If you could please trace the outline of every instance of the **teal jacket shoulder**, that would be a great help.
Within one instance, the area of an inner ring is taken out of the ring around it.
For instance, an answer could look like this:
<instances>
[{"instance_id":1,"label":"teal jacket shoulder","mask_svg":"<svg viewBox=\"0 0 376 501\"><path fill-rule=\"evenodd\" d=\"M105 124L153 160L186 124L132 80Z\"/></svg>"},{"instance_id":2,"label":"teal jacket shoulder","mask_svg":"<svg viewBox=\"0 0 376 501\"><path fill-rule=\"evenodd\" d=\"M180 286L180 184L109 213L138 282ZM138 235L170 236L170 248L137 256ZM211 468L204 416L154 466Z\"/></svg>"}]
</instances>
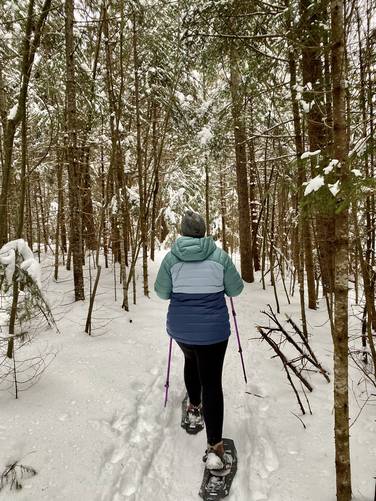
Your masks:
<instances>
[{"instance_id":1,"label":"teal jacket shoulder","mask_svg":"<svg viewBox=\"0 0 376 501\"><path fill-rule=\"evenodd\" d=\"M226 295L230 297L234 297L239 295L242 291L244 287L244 284L242 279L231 259L229 255L222 249L217 247L215 251L212 253L208 259L219 263L223 266L224 270L224 290Z\"/></svg>"},{"instance_id":2,"label":"teal jacket shoulder","mask_svg":"<svg viewBox=\"0 0 376 501\"><path fill-rule=\"evenodd\" d=\"M169 251L166 255L163 260L160 266L154 286L154 289L157 295L162 299L170 299L172 291L171 267L180 260Z\"/></svg>"}]
</instances>

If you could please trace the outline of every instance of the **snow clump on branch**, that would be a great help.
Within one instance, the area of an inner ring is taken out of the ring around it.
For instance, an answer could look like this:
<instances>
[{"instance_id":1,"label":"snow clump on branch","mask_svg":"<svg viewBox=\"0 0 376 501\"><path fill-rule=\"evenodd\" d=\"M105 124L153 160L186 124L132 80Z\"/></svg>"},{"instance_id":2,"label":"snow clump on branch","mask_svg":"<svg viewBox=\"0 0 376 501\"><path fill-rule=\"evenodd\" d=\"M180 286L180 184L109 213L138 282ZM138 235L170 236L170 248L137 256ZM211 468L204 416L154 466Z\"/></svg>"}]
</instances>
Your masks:
<instances>
[{"instance_id":1,"label":"snow clump on branch","mask_svg":"<svg viewBox=\"0 0 376 501\"><path fill-rule=\"evenodd\" d=\"M35 259L33 253L26 242L22 239L14 240L7 243L0 249L0 264L5 265L5 275L8 284L11 284L13 280L13 276L16 266L16 256L17 252L22 258L22 261L20 267L32 280L37 285L40 290L41 288L41 272L39 263Z\"/></svg>"},{"instance_id":2,"label":"snow clump on branch","mask_svg":"<svg viewBox=\"0 0 376 501\"><path fill-rule=\"evenodd\" d=\"M304 152L301 156L301 160L302 160L319 155L321 152L321 150L317 150L312 152L308 151Z\"/></svg>"},{"instance_id":3,"label":"snow clump on branch","mask_svg":"<svg viewBox=\"0 0 376 501\"><path fill-rule=\"evenodd\" d=\"M213 136L213 134L209 127L205 126L204 126L200 132L198 134L199 140L201 145L205 145L209 143Z\"/></svg>"},{"instance_id":4,"label":"snow clump on branch","mask_svg":"<svg viewBox=\"0 0 376 501\"><path fill-rule=\"evenodd\" d=\"M304 192L304 196L308 196L311 192L315 192L320 189L319 188L325 184L324 180L324 176L319 175L317 176L306 183L306 187Z\"/></svg>"},{"instance_id":5,"label":"snow clump on branch","mask_svg":"<svg viewBox=\"0 0 376 501\"><path fill-rule=\"evenodd\" d=\"M339 160L335 159L334 159L330 161L329 165L325 168L323 169L325 174L327 175L328 174L333 170L333 168L339 164Z\"/></svg>"}]
</instances>

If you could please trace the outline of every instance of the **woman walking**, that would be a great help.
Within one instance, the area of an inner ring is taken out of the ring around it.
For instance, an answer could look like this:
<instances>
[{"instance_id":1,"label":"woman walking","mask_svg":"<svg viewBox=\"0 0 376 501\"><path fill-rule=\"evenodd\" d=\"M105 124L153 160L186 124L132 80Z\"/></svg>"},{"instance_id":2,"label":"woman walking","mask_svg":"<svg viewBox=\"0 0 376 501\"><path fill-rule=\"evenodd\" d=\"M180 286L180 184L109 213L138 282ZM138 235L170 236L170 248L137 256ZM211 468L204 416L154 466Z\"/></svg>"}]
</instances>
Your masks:
<instances>
[{"instance_id":1,"label":"woman walking","mask_svg":"<svg viewBox=\"0 0 376 501\"><path fill-rule=\"evenodd\" d=\"M184 370L184 378L189 400L187 406L187 431L201 429L205 421L207 438L206 467L219 473L227 467L222 437L224 407L222 385L222 369L230 332L229 316L224 294L231 297L239 295L243 289L243 282L228 254L218 247L211 237L205 237L206 229L204 220L200 215L188 210L182 219L181 228L182 237L178 238L161 264L154 287L159 297L170 301L167 318L167 333L177 342L184 354L185 359Z\"/></svg>"}]
</instances>

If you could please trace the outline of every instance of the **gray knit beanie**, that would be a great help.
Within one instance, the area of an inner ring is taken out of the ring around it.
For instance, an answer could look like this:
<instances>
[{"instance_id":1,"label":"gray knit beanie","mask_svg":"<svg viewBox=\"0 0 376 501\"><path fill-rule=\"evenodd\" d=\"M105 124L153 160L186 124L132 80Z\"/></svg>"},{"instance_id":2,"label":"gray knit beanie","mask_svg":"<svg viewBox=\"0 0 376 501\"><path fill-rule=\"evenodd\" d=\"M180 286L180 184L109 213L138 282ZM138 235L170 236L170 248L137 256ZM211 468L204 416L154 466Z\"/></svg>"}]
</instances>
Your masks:
<instances>
[{"instance_id":1,"label":"gray knit beanie","mask_svg":"<svg viewBox=\"0 0 376 501\"><path fill-rule=\"evenodd\" d=\"M204 219L198 214L192 211L188 210L185 214L182 219L181 226L181 235L186 236L200 238L204 237L206 232L206 227Z\"/></svg>"}]
</instances>

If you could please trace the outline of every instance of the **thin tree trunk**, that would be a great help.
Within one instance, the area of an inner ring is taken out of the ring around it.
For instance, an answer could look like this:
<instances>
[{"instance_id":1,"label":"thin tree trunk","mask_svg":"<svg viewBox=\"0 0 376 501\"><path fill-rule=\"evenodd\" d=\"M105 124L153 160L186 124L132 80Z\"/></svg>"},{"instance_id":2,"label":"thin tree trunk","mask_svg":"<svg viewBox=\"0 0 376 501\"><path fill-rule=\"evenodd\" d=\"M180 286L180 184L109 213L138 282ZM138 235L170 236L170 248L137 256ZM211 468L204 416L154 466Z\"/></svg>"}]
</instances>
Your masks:
<instances>
[{"instance_id":1,"label":"thin tree trunk","mask_svg":"<svg viewBox=\"0 0 376 501\"><path fill-rule=\"evenodd\" d=\"M75 297L75 301L84 300L84 288L82 262L83 263L81 229L82 227L80 213L79 214L80 180L81 176L79 175L77 159L76 100L75 61L75 49L73 29L74 15L74 5L73 0L65 0L65 29L66 51L66 97L67 107L66 111L67 123L67 132L68 138L67 151L69 194L70 218L70 248L73 259L73 270Z\"/></svg>"},{"instance_id":2,"label":"thin tree trunk","mask_svg":"<svg viewBox=\"0 0 376 501\"><path fill-rule=\"evenodd\" d=\"M226 180L221 161L219 161L219 165L220 187L220 205L221 215L222 237L222 245L224 252L228 252L227 237L226 224L227 226L226 214L227 210L226 209L226 189L225 191L226 184Z\"/></svg>"},{"instance_id":3,"label":"thin tree trunk","mask_svg":"<svg viewBox=\"0 0 376 501\"><path fill-rule=\"evenodd\" d=\"M258 220L258 211L259 203L256 199L256 191L257 169L254 139L252 139L248 142L249 160L249 193L252 234L252 250L254 270L259 272L260 268L260 264L259 247L257 238ZM250 128L251 128L250 133L252 136L254 127L253 122L253 102L251 98L250 103L250 119L251 123Z\"/></svg>"},{"instance_id":4,"label":"thin tree trunk","mask_svg":"<svg viewBox=\"0 0 376 501\"><path fill-rule=\"evenodd\" d=\"M241 91L240 74L238 65L236 48L232 42L230 50L230 80L231 102L235 145L236 167L238 201L239 221L240 256L241 266L241 275L244 281L249 282L254 282L252 255L252 249L251 226L248 187L247 164L246 142L247 140L243 112L243 99Z\"/></svg>"},{"instance_id":5,"label":"thin tree trunk","mask_svg":"<svg viewBox=\"0 0 376 501\"><path fill-rule=\"evenodd\" d=\"M147 259L148 255L147 242L147 227L146 206L146 202L144 190L145 189L143 176L142 159L141 130L140 102L139 87L139 73L138 38L138 23L136 13L134 13L133 20L133 46L134 68L134 84L135 100L136 122L137 154L137 162L138 180L140 204L140 224L142 249L143 285L144 295L149 297L148 278L148 264Z\"/></svg>"},{"instance_id":6,"label":"thin tree trunk","mask_svg":"<svg viewBox=\"0 0 376 501\"><path fill-rule=\"evenodd\" d=\"M308 306L312 309L316 309L316 301L313 260L312 251L312 244L308 221L308 213L306 209L300 205L303 195L303 184L306 180L305 169L301 156L304 151L303 137L296 89L297 79L296 62L297 56L296 52L292 48L289 52L290 90L292 101L293 118L295 137L295 145L298 175L298 191L296 203L296 207L299 212L298 228L296 234L296 244L298 248L297 258L298 264L298 276L302 319L305 336L307 334L305 316L305 304L304 296L305 292L304 279L304 264L306 268L308 294ZM295 37L295 30L293 31L292 21L290 11L288 11L287 28ZM286 6L289 7L289 0L286 0Z\"/></svg>"},{"instance_id":7,"label":"thin tree trunk","mask_svg":"<svg viewBox=\"0 0 376 501\"><path fill-rule=\"evenodd\" d=\"M300 27L302 50L302 69L304 90L303 97L306 102L312 104L307 115L307 127L310 151L320 150L321 161L319 163L319 172L315 168L315 161L311 161L311 173L312 177L316 176L327 164L328 152L328 136L325 122L326 118L325 113L326 108L321 45L323 41L323 34L322 25L327 19L327 0L321 0L313 4L308 0L300 0ZM332 213L326 213L320 210L316 217L316 229L324 294L332 293L334 284L334 266L332 248L333 248L334 222ZM304 238L308 237L305 225Z\"/></svg>"},{"instance_id":8,"label":"thin tree trunk","mask_svg":"<svg viewBox=\"0 0 376 501\"><path fill-rule=\"evenodd\" d=\"M156 222L157 212L157 206L160 183L159 182L159 165L157 145L157 122L158 124L157 116L158 118L157 109L157 104L154 100L153 107L152 139L153 157L153 166L155 179L154 186L152 202L151 226L150 249L150 256L152 261L154 261L155 255Z\"/></svg>"},{"instance_id":9,"label":"thin tree trunk","mask_svg":"<svg viewBox=\"0 0 376 501\"><path fill-rule=\"evenodd\" d=\"M334 297L335 301L333 338L334 342L334 394L335 428L336 471L337 501L351 501L351 480L349 430L348 371L348 244L348 209L347 202L343 203L343 196L348 196L349 170L347 155L346 123L345 112L345 79L344 42L345 38L344 27L344 0L331 0L331 21L332 47L331 52L332 64L333 120L334 157L339 160L340 164L336 171L341 184L341 191L337 203L342 203L342 207L335 213L335 282Z\"/></svg>"},{"instance_id":10,"label":"thin tree trunk","mask_svg":"<svg viewBox=\"0 0 376 501\"><path fill-rule=\"evenodd\" d=\"M21 88L18 96L16 114L10 118L6 119L4 134L4 158L2 174L2 182L0 196L0 248L7 241L9 224L8 217L8 202L10 195L10 183L12 167L12 161L14 140L17 129L23 118L25 111L30 77L35 55L40 43L41 36L46 19L50 9L52 0L45 0L40 14L37 19L34 10L35 0L29 0L28 12L26 22L25 33L22 51L21 80Z\"/></svg>"},{"instance_id":11,"label":"thin tree trunk","mask_svg":"<svg viewBox=\"0 0 376 501\"><path fill-rule=\"evenodd\" d=\"M61 154L61 150L58 146L56 156L57 154L57 176L58 198L58 206L56 218L55 244L55 257L54 278L57 282L58 277L59 259L59 252L60 234L62 213L63 209L62 204L62 180L63 168Z\"/></svg>"},{"instance_id":12,"label":"thin tree trunk","mask_svg":"<svg viewBox=\"0 0 376 501\"><path fill-rule=\"evenodd\" d=\"M27 178L26 174L27 168L27 114L25 109L23 112L22 124L21 137L21 144L22 142L21 151L21 172L20 195L19 210L17 232L17 238L22 238L23 234L24 225L25 203ZM26 102L24 107L26 108Z\"/></svg>"}]
</instances>

